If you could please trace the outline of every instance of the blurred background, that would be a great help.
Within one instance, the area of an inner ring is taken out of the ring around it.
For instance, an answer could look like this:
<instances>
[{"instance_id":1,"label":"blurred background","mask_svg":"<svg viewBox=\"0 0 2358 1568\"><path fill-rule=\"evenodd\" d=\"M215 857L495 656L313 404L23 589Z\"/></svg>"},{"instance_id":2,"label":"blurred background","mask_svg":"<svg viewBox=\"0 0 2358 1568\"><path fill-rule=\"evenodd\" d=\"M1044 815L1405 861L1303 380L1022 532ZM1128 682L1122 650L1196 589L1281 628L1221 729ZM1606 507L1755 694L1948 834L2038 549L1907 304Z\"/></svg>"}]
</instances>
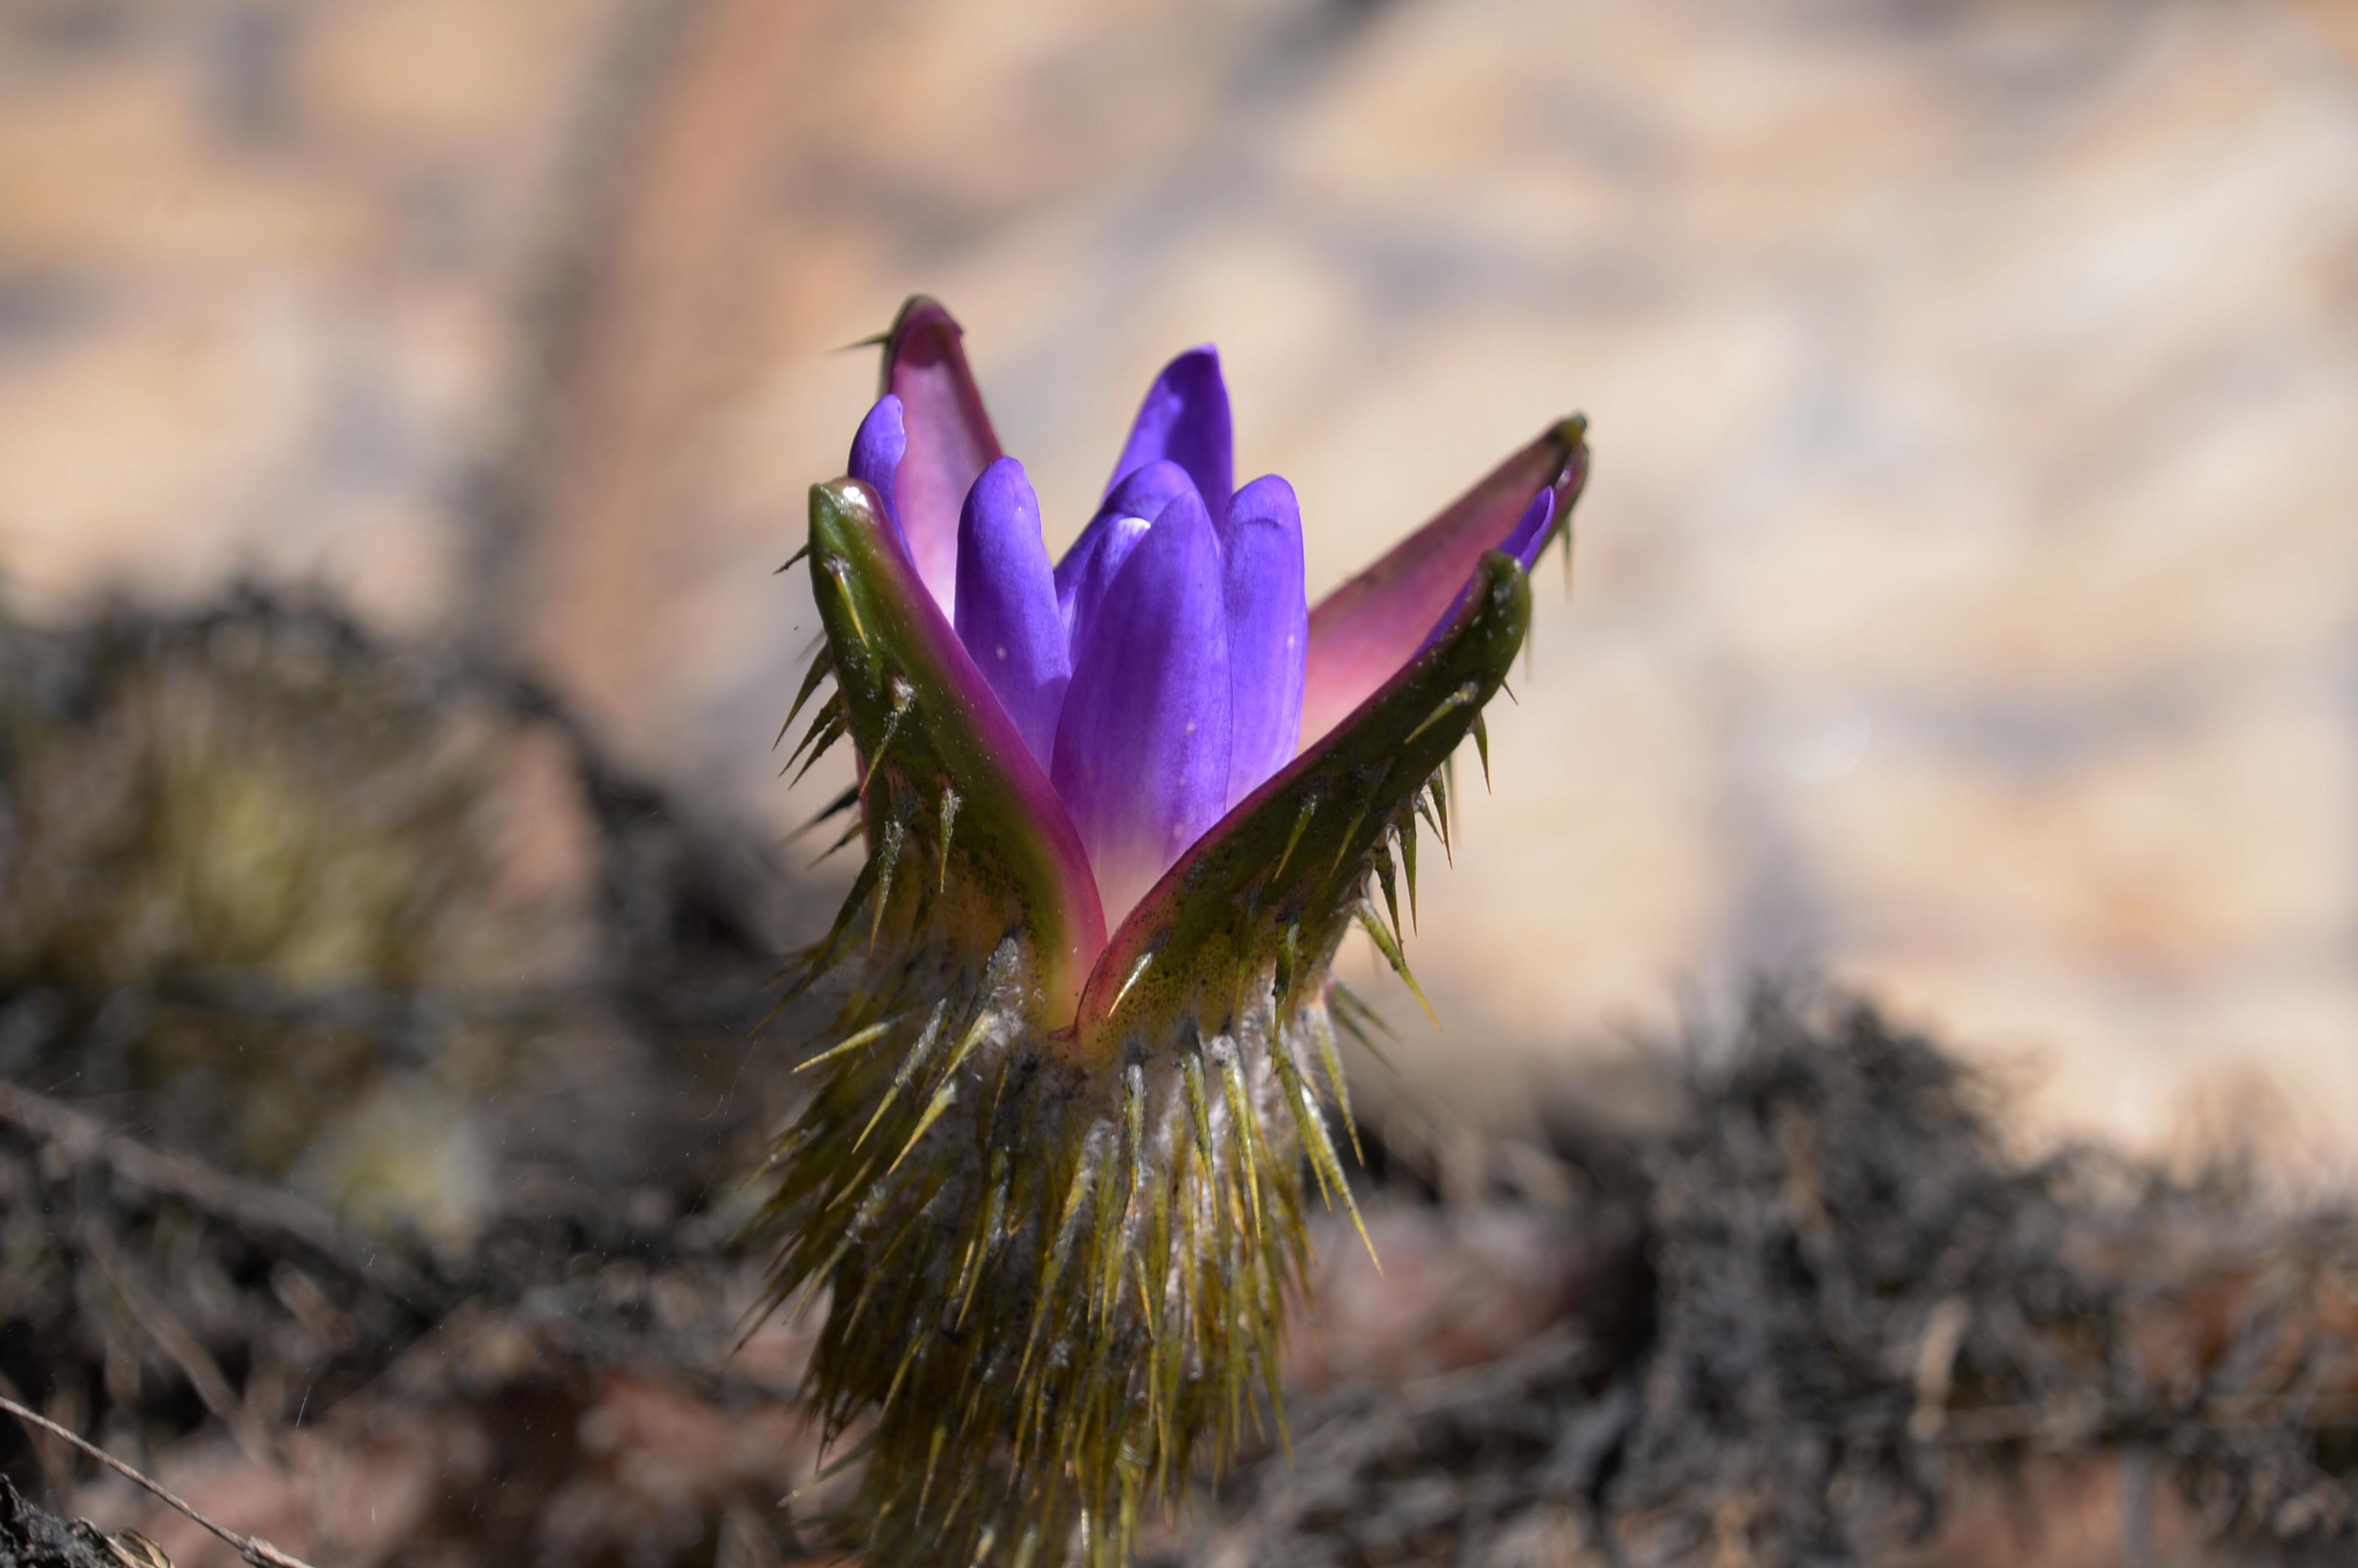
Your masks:
<instances>
[{"instance_id":1,"label":"blurred background","mask_svg":"<svg viewBox=\"0 0 2358 1568\"><path fill-rule=\"evenodd\" d=\"M1819 968L2021 1069L2043 1119L2147 1145L2200 1133L2225 1105L2312 1154L2358 1144L2358 9L2336 0L1308 0L948 5L755 0L13 0L0 17L0 592L20 622L54 624L105 600L190 607L242 579L325 589L384 634L445 643L537 672L629 766L769 830L797 823L840 785L817 774L790 795L765 751L814 629L799 579L770 572L800 541L803 488L838 470L874 371L851 343L920 289L956 310L1004 440L1033 470L1058 546L1083 522L1147 377L1176 348L1217 340L1237 397L1241 472L1284 471L1304 498L1313 595L1347 577L1553 415L1591 416L1599 470L1580 513L1577 589L1544 588L1532 667L1495 722L1497 785L1471 806L1459 868L1430 881L1417 966L1448 1027L1435 1035L1387 984L1408 1083L1483 1118L1512 1115L1530 1062L1614 1051L1622 1033L1714 1008L1756 968ZM545 881L565 847L518 851Z\"/></svg>"},{"instance_id":2,"label":"blurred background","mask_svg":"<svg viewBox=\"0 0 2358 1568\"><path fill-rule=\"evenodd\" d=\"M2306 1184L2342 1182L2358 1154L2358 4L2299 0L0 0L0 1384L319 1561L772 1562L775 1498L815 1452L782 1400L807 1344L779 1325L729 1356L761 1278L726 1246L786 1098L794 1020L748 1046L774 956L823 925L853 867L778 841L842 787L838 759L789 792L769 747L817 628L797 574L806 485L837 473L875 376L867 338L915 290L956 311L1001 437L1036 480L1055 547L1086 520L1146 381L1174 351L1217 341L1237 403L1240 475L1282 471L1303 500L1313 597L1347 578L1554 416L1585 410L1596 455L1571 582L1543 574L1531 667L1490 718L1495 787L1466 785L1455 870L1427 869L1412 957L1443 1031L1357 951L1344 967L1399 1029L1383 1168L1444 1190L1460 1132L1539 1136L1565 1098L1642 1108L1671 1036L1713 1033L1759 973L1826 976L1992 1065L2012 1096L2006 1137L2203 1157L2243 1149ZM1346 1341L1363 1305L1414 1356L1313 1361L1308 1381L1428 1369L1430 1323L1472 1321L1470 1361L1553 1320L1582 1265L1539 1234L1392 1217L1382 1293L1332 1285ZM73 1497L70 1455L6 1448L0 1466ZM333 1500L334 1459L365 1482L371 1523ZM531 1498L485 1505L485 1477L531 1473ZM352 1244L323 1212L402 1242Z\"/></svg>"}]
</instances>

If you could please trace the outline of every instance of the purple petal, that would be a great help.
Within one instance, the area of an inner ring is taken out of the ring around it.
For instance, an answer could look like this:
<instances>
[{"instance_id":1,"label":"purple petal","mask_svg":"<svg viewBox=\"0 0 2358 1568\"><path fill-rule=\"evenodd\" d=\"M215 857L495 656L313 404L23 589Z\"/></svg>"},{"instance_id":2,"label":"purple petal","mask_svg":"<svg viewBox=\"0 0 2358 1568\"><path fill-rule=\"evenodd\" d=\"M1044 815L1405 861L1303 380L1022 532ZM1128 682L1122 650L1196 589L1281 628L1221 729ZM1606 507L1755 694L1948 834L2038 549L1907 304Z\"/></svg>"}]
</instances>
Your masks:
<instances>
[{"instance_id":1,"label":"purple petal","mask_svg":"<svg viewBox=\"0 0 2358 1568\"><path fill-rule=\"evenodd\" d=\"M898 397L888 393L873 405L855 434L848 463L847 474L869 485L882 501L885 516L904 550L908 547L897 518L894 479L906 448L903 405Z\"/></svg>"},{"instance_id":2,"label":"purple petal","mask_svg":"<svg viewBox=\"0 0 2358 1568\"><path fill-rule=\"evenodd\" d=\"M1303 736L1314 741L1387 681L1418 649L1433 624L1457 603L1481 556L1513 535L1536 489L1552 489L1560 512L1568 512L1585 482L1588 465L1585 422L1574 416L1552 427L1509 458L1465 494L1367 569L1314 607L1303 698Z\"/></svg>"},{"instance_id":3,"label":"purple petal","mask_svg":"<svg viewBox=\"0 0 2358 1568\"><path fill-rule=\"evenodd\" d=\"M1214 517L1224 516L1233 485L1233 445L1229 401L1216 351L1207 344L1181 354L1165 367L1147 394L1109 485L1109 498L1125 478L1160 459L1174 461L1185 470Z\"/></svg>"},{"instance_id":4,"label":"purple petal","mask_svg":"<svg viewBox=\"0 0 2358 1568\"><path fill-rule=\"evenodd\" d=\"M923 579L946 614L954 612L957 541L963 500L985 467L1002 454L964 355L959 325L937 302L917 296L905 304L886 340L883 389L901 398L906 446L895 477L894 514Z\"/></svg>"},{"instance_id":5,"label":"purple petal","mask_svg":"<svg viewBox=\"0 0 2358 1568\"><path fill-rule=\"evenodd\" d=\"M1055 568L1056 592L1071 650L1080 648L1083 623L1094 611L1145 530L1181 493L1194 493L1194 485L1184 470L1170 461L1159 460L1129 475L1114 487L1098 513Z\"/></svg>"},{"instance_id":6,"label":"purple petal","mask_svg":"<svg viewBox=\"0 0 2358 1568\"><path fill-rule=\"evenodd\" d=\"M1151 529L1151 521L1140 516L1109 514L1092 526L1095 535L1092 546L1071 581L1069 593L1059 589L1060 613L1065 625L1068 648L1076 663L1098 618L1106 595L1135 549Z\"/></svg>"},{"instance_id":7,"label":"purple petal","mask_svg":"<svg viewBox=\"0 0 2358 1568\"><path fill-rule=\"evenodd\" d=\"M1209 510L1216 504L1212 497L1201 492L1186 469L1169 460L1157 460L1129 473L1108 492L1104 509L1151 520L1159 518L1171 503L1183 494L1195 492Z\"/></svg>"},{"instance_id":8,"label":"purple petal","mask_svg":"<svg viewBox=\"0 0 2358 1568\"><path fill-rule=\"evenodd\" d=\"M1514 529L1498 547L1518 559L1527 573L1533 569L1553 518L1555 508L1555 495L1552 487L1539 490L1524 511Z\"/></svg>"},{"instance_id":9,"label":"purple petal","mask_svg":"<svg viewBox=\"0 0 2358 1568\"><path fill-rule=\"evenodd\" d=\"M955 624L958 636L1035 759L1047 767L1055 741L1057 718L1070 674L1064 626L1044 546L1036 497L1019 461L1002 457L990 465L973 485L962 508L957 542Z\"/></svg>"},{"instance_id":10,"label":"purple petal","mask_svg":"<svg viewBox=\"0 0 2358 1568\"><path fill-rule=\"evenodd\" d=\"M1253 481L1237 493L1228 514L1223 548L1225 609L1228 631L1232 737L1226 805L1234 806L1293 757L1298 741L1308 625L1302 527L1296 497L1288 482L1273 474Z\"/></svg>"},{"instance_id":11,"label":"purple petal","mask_svg":"<svg viewBox=\"0 0 2358 1568\"><path fill-rule=\"evenodd\" d=\"M1512 532L1496 547L1517 559L1526 573L1532 569L1546 540L1555 508L1554 491L1551 488L1538 492L1526 507ZM1443 612L1416 651L1419 655L1431 647L1456 618L1475 587L1470 579L1456 600Z\"/></svg>"},{"instance_id":12,"label":"purple petal","mask_svg":"<svg viewBox=\"0 0 2358 1568\"><path fill-rule=\"evenodd\" d=\"M1125 912L1225 809L1230 732L1229 687L1220 550L1207 511L1192 492L1173 502L1136 546L1106 594L1075 665L1055 740L1051 776L1088 853L1106 910Z\"/></svg>"}]
</instances>

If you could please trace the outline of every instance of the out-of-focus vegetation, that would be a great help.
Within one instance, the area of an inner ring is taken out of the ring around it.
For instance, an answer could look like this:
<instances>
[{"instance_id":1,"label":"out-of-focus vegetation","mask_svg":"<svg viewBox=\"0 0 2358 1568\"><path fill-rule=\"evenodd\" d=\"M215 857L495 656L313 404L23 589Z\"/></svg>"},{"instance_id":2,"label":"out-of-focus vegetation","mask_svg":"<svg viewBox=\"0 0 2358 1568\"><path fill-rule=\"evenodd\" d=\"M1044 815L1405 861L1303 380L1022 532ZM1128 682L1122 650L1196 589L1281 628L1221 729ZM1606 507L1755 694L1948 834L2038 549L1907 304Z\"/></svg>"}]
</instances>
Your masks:
<instances>
[{"instance_id":1,"label":"out-of-focus vegetation","mask_svg":"<svg viewBox=\"0 0 2358 1568\"><path fill-rule=\"evenodd\" d=\"M118 613L70 638L12 632L0 730L0 858L10 896L0 907L0 971L20 1007L47 1009L80 1045L68 1070L79 1094L135 1094L168 1137L195 1139L240 1168L276 1178L311 1158L313 1178L335 1197L446 1229L462 1220L470 1195L438 1190L452 1179L450 1122L426 1108L439 1087L471 1097L498 1085L514 1030L468 1022L438 1040L428 1060L390 1063L372 1021L389 1002L426 991L462 996L548 974L536 914L503 890L493 784L498 737L482 720L430 708L398 665L374 659L329 622L254 615L165 627Z\"/></svg>"},{"instance_id":2,"label":"out-of-focus vegetation","mask_svg":"<svg viewBox=\"0 0 2358 1568\"><path fill-rule=\"evenodd\" d=\"M289 1182L341 1210L461 1242L493 1204L498 1123L482 1108L542 1087L557 1091L598 1050L550 1041L617 998L659 1010L667 1027L654 1056L676 1066L718 1047L736 1064L729 1026L758 1016L757 977L767 954L749 879L726 889L694 866L693 831L589 750L558 708L524 683L371 640L331 611L252 596L211 612L160 617L115 609L73 630L0 632L0 1060L13 1077L115 1108L139 1127L242 1173ZM644 1169L649 1144L614 1151L617 1171ZM698 973L716 965L738 982L732 995ZM588 1032L611 1041L618 1030L601 1017Z\"/></svg>"}]
</instances>

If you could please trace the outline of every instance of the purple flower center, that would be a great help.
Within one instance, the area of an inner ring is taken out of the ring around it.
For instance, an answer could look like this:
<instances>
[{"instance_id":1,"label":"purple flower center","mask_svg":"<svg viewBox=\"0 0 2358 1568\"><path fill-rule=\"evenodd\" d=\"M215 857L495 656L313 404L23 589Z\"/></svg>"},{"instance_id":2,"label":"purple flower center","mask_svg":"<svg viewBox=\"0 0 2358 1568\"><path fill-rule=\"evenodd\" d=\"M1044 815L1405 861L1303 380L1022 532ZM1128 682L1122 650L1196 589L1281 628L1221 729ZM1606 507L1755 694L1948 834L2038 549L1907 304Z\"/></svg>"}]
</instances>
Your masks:
<instances>
[{"instance_id":1,"label":"purple flower center","mask_svg":"<svg viewBox=\"0 0 2358 1568\"><path fill-rule=\"evenodd\" d=\"M1097 514L1062 560L1050 567L1036 498L1019 461L1003 456L987 463L966 494L957 520L952 593L942 608L1036 762L1048 773L1087 851L1107 916L1118 921L1195 839L1293 757L1299 736L1308 632L1301 521L1293 488L1271 475L1234 492L1229 402L1216 352L1206 346L1178 356L1151 387ZM909 543L895 488L909 449L902 399L889 394L871 409L854 441L849 472L874 486Z\"/></svg>"}]
</instances>

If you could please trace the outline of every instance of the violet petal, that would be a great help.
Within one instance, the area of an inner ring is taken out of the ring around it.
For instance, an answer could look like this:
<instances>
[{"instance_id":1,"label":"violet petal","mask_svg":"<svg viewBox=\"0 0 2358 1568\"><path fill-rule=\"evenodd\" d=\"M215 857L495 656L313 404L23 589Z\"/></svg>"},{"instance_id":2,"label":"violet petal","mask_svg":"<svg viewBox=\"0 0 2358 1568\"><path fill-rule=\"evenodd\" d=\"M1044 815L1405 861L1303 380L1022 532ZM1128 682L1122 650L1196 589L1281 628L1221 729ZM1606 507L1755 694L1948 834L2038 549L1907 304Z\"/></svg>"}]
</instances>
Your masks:
<instances>
[{"instance_id":1,"label":"violet petal","mask_svg":"<svg viewBox=\"0 0 2358 1568\"><path fill-rule=\"evenodd\" d=\"M1105 596L1152 525L1147 519L1133 515L1109 515L1104 519L1094 547L1072 583L1072 593L1060 597L1060 610L1066 626L1067 646L1076 664L1100 611Z\"/></svg>"},{"instance_id":2,"label":"violet petal","mask_svg":"<svg viewBox=\"0 0 2358 1568\"><path fill-rule=\"evenodd\" d=\"M1181 354L1166 365L1148 392L1108 487L1108 499L1125 478L1160 459L1174 461L1189 475L1213 517L1224 517L1233 484L1233 444L1229 400L1216 350L1206 344Z\"/></svg>"},{"instance_id":3,"label":"violet petal","mask_svg":"<svg viewBox=\"0 0 2358 1568\"><path fill-rule=\"evenodd\" d=\"M1295 493L1284 479L1272 475L1254 481L1237 492L1228 514L1223 544L1224 595L1228 631L1232 739L1226 805L1234 806L1293 757L1298 741L1308 623L1302 525Z\"/></svg>"},{"instance_id":4,"label":"violet petal","mask_svg":"<svg viewBox=\"0 0 2358 1568\"><path fill-rule=\"evenodd\" d=\"M882 501L884 515L904 551L907 547L905 535L901 529L896 512L895 476L905 451L906 442L903 404L897 396L888 393L873 405L856 432L848 461L847 474L869 485Z\"/></svg>"},{"instance_id":5,"label":"violet petal","mask_svg":"<svg viewBox=\"0 0 2358 1568\"><path fill-rule=\"evenodd\" d=\"M1047 767L1070 668L1062 618L1043 537L1037 499L1019 461L1002 457L987 467L968 493L962 509L957 541L955 626L960 639L1036 761Z\"/></svg>"},{"instance_id":6,"label":"violet petal","mask_svg":"<svg viewBox=\"0 0 2358 1568\"><path fill-rule=\"evenodd\" d=\"M1553 489L1542 489L1532 497L1512 531L1496 548L1514 557L1527 574L1533 568L1546 540L1555 508ZM1475 591L1475 581L1470 579L1466 587L1435 622L1415 652L1419 655L1431 647L1458 615L1468 595Z\"/></svg>"},{"instance_id":7,"label":"violet petal","mask_svg":"<svg viewBox=\"0 0 2358 1568\"><path fill-rule=\"evenodd\" d=\"M1204 503L1191 492L1174 501L1133 549L1103 600L1075 664L1056 735L1050 774L1092 860L1102 903L1109 911L1126 911L1225 809L1230 735L1229 679L1219 546Z\"/></svg>"},{"instance_id":8,"label":"violet petal","mask_svg":"<svg viewBox=\"0 0 2358 1568\"><path fill-rule=\"evenodd\" d=\"M1076 652L1081 644L1081 628L1147 528L1179 494L1194 492L1194 482L1178 464L1159 460L1130 474L1113 488L1098 513L1058 564L1055 572L1056 593L1070 648Z\"/></svg>"},{"instance_id":9,"label":"violet petal","mask_svg":"<svg viewBox=\"0 0 2358 1568\"><path fill-rule=\"evenodd\" d=\"M1555 512L1555 493L1552 487L1536 492L1520 518L1514 529L1498 547L1518 559L1527 573L1533 569L1545 541Z\"/></svg>"}]
</instances>

